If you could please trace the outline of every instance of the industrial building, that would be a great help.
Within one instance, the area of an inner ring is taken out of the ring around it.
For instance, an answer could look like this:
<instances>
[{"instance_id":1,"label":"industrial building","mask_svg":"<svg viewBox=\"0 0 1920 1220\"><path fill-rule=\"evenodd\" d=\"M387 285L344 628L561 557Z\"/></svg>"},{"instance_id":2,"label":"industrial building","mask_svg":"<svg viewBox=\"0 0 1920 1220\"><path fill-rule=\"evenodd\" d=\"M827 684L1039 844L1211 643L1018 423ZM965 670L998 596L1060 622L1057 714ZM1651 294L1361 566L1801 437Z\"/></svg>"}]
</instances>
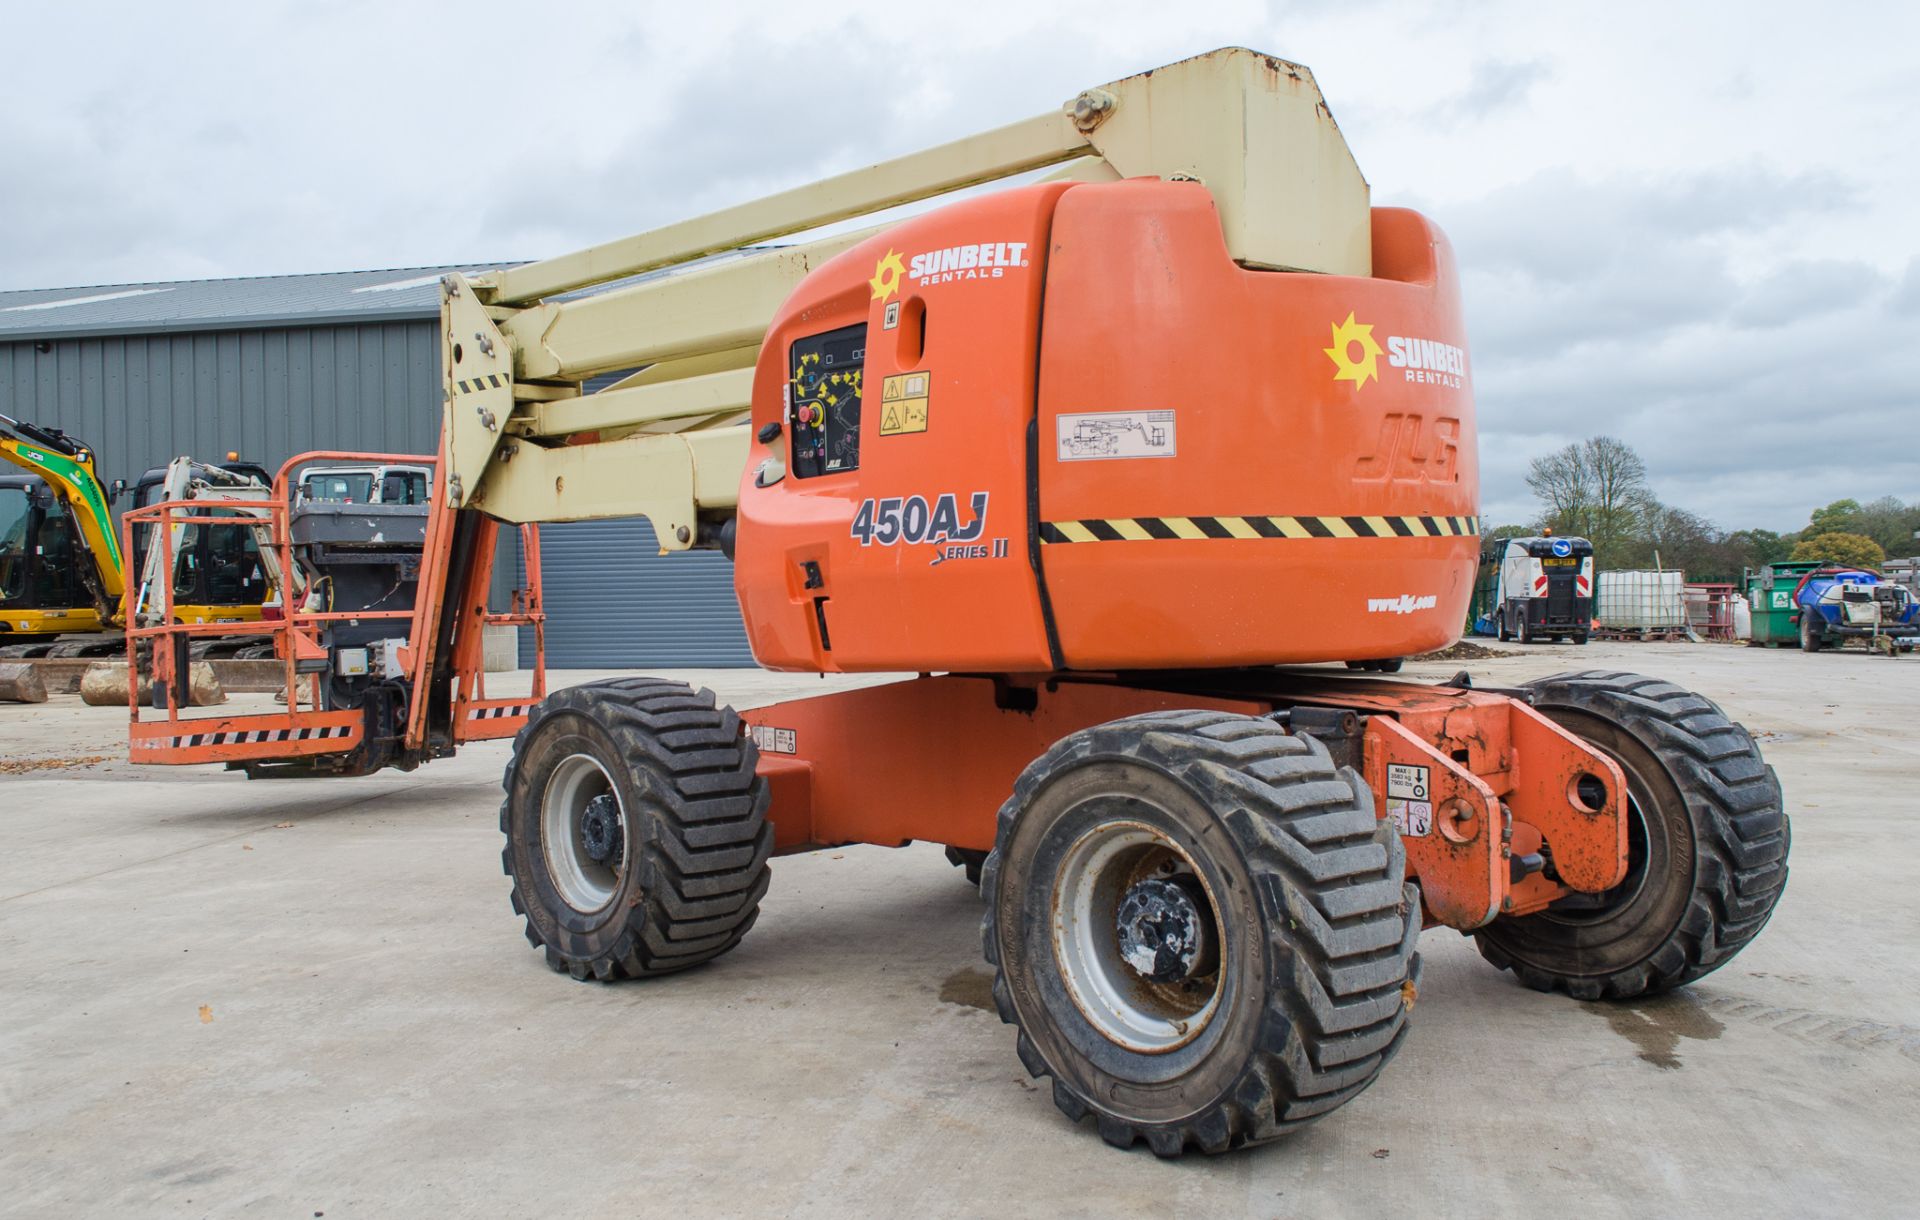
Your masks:
<instances>
[{"instance_id":1,"label":"industrial building","mask_svg":"<svg viewBox=\"0 0 1920 1220\"><path fill-rule=\"evenodd\" d=\"M437 279L446 271L484 268L459 266L0 292L0 413L65 430L94 447L103 481L128 479L183 454L217 459L232 450L271 469L300 451L329 450L432 454L438 441L441 387ZM637 519L544 526L541 532L549 665L566 668L751 665L752 661L733 591L731 563L712 551L661 556L648 523ZM522 632L522 662L531 661L531 632Z\"/></svg>"}]
</instances>

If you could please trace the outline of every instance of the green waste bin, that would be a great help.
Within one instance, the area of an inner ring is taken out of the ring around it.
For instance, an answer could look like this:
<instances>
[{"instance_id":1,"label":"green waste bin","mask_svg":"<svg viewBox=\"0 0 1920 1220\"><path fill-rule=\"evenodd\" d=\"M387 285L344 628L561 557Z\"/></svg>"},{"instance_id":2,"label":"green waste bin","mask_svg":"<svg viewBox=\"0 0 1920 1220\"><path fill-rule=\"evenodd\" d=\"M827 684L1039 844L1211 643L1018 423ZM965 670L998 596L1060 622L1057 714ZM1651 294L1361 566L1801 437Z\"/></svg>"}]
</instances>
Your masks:
<instances>
[{"instance_id":1,"label":"green waste bin","mask_svg":"<svg viewBox=\"0 0 1920 1220\"><path fill-rule=\"evenodd\" d=\"M1749 570L1746 575L1746 592L1751 609L1752 630L1750 643L1755 646L1780 646L1799 647L1798 608L1791 602L1792 594L1802 575L1826 565L1816 561L1776 562L1757 570Z\"/></svg>"}]
</instances>

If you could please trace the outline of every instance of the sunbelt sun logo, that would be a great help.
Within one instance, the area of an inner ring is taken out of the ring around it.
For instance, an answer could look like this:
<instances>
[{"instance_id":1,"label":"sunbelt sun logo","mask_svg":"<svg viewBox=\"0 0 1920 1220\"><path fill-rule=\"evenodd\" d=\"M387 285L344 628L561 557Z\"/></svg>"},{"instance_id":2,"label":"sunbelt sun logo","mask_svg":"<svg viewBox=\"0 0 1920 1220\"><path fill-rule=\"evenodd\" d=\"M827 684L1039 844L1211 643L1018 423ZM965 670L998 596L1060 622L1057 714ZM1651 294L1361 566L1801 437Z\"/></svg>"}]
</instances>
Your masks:
<instances>
[{"instance_id":1,"label":"sunbelt sun logo","mask_svg":"<svg viewBox=\"0 0 1920 1220\"><path fill-rule=\"evenodd\" d=\"M1334 381L1351 381L1357 392L1371 381L1380 380L1379 356L1386 355L1388 368L1400 371L1400 380L1420 384L1434 384L1461 389L1466 375L1466 354L1464 348L1432 339L1395 335L1386 336L1385 348L1374 335L1375 325L1358 321L1355 313L1351 311L1344 322L1331 324L1331 345L1323 350L1335 366Z\"/></svg>"},{"instance_id":2,"label":"sunbelt sun logo","mask_svg":"<svg viewBox=\"0 0 1920 1220\"><path fill-rule=\"evenodd\" d=\"M1434 608L1437 604L1437 595L1419 595L1403 594L1397 597L1377 598L1368 599L1368 613L1390 613L1403 615Z\"/></svg>"}]
</instances>

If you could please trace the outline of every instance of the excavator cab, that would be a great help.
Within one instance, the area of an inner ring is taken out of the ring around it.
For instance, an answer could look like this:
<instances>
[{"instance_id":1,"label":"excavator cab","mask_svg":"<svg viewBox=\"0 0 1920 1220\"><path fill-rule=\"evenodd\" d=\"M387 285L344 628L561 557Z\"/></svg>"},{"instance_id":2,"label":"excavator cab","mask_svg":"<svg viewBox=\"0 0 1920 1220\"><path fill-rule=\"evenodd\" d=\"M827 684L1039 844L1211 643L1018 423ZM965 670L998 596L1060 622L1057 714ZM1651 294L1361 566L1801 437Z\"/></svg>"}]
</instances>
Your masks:
<instances>
[{"instance_id":1,"label":"excavator cab","mask_svg":"<svg viewBox=\"0 0 1920 1220\"><path fill-rule=\"evenodd\" d=\"M236 522L233 526L191 523L183 526L175 550L172 600L179 613L190 621L249 620L258 617L258 608L274 591L260 556L257 532L251 525ZM166 498L167 467L153 467L144 472L132 488L132 509L150 508ZM250 478L270 486L273 476L258 463L230 460L210 465L244 479ZM133 573L144 574L154 531L134 530L132 539ZM203 515L242 518L248 514L208 507Z\"/></svg>"},{"instance_id":2,"label":"excavator cab","mask_svg":"<svg viewBox=\"0 0 1920 1220\"><path fill-rule=\"evenodd\" d=\"M72 616L93 619L92 601L75 574L76 548L71 521L59 499L54 496L44 480L28 475L0 475L0 644L77 629Z\"/></svg>"},{"instance_id":3,"label":"excavator cab","mask_svg":"<svg viewBox=\"0 0 1920 1220\"><path fill-rule=\"evenodd\" d=\"M107 493L96 476L92 449L59 429L0 416L0 459L25 473L7 478L21 492L10 508L12 545L20 549L5 562L20 568L18 602L0 610L0 628L15 639L101 631L112 618L124 588L118 541L115 537Z\"/></svg>"}]
</instances>

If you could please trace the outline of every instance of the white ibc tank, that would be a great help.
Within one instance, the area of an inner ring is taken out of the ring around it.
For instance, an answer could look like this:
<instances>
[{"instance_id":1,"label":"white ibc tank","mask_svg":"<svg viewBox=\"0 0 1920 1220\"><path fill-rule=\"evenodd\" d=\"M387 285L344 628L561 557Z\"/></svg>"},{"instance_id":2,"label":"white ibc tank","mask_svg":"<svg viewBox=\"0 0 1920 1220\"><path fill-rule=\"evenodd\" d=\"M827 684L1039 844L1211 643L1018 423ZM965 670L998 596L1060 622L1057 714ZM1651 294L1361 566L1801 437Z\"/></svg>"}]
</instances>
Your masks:
<instances>
[{"instance_id":1,"label":"white ibc tank","mask_svg":"<svg viewBox=\"0 0 1920 1220\"><path fill-rule=\"evenodd\" d=\"M1676 630L1685 626L1684 574L1678 571L1625 570L1600 572L1597 577L1596 618L1602 628L1617 630Z\"/></svg>"}]
</instances>

